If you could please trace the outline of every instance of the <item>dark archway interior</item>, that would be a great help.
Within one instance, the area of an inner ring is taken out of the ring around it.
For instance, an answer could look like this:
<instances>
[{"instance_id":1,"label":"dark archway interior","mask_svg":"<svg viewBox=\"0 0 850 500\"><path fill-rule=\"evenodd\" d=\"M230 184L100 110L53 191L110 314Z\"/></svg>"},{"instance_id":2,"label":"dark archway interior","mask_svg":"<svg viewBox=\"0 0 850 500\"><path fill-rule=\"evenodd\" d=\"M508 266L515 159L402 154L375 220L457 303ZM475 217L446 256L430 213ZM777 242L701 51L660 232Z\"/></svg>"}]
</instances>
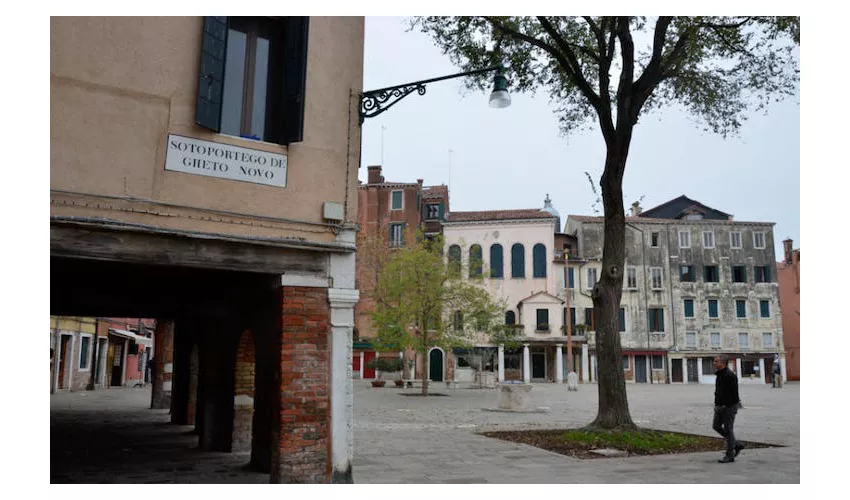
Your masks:
<instances>
[{"instance_id":1,"label":"dark archway interior","mask_svg":"<svg viewBox=\"0 0 850 500\"><path fill-rule=\"evenodd\" d=\"M279 402L279 378L281 290L280 275L53 257L50 264L50 314L60 316L163 318L174 322L174 376L170 410L151 410L151 388L114 389L58 394L51 398L51 482L268 482L271 456L271 432ZM250 329L256 343L256 383L251 448L232 454L236 354L239 336ZM196 376L192 379L192 350L197 351Z\"/></svg>"}]
</instances>

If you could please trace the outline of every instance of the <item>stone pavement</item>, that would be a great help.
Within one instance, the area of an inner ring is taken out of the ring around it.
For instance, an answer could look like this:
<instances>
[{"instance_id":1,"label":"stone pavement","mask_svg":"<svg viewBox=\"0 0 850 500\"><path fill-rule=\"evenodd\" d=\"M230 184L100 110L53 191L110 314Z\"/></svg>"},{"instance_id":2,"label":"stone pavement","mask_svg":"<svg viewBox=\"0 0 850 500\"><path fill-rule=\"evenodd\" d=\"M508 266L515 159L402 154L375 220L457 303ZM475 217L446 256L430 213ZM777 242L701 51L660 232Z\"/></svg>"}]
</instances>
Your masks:
<instances>
[{"instance_id":1,"label":"stone pavement","mask_svg":"<svg viewBox=\"0 0 850 500\"><path fill-rule=\"evenodd\" d=\"M759 385L740 387L745 408L737 413L736 430L741 439L786 445L782 448L745 450L734 464L717 464L718 452L631 458L575 459L527 446L476 435L485 430L571 428L587 424L595 417L597 385L579 385L579 392L568 392L565 385L535 384L531 394L533 405L550 407L549 413L507 413L484 411L497 405L498 393L491 389L447 389L435 383L433 387L447 397L404 397L396 387L372 388L368 381L355 380L355 442L354 481L360 483L800 483L800 385L791 383L781 390ZM150 389L137 388L54 394L51 398L51 483L268 483L268 475L244 470L249 454L200 452L191 426L170 426L167 410L149 410ZM630 411L639 426L711 435L713 385L656 385L628 384Z\"/></svg>"},{"instance_id":2,"label":"stone pavement","mask_svg":"<svg viewBox=\"0 0 850 500\"><path fill-rule=\"evenodd\" d=\"M550 407L549 413L506 413L482 411L496 406L498 394L493 390L462 389L452 390L435 384L436 391L449 396L428 398L398 396L400 390L393 388L374 389L367 381L355 382L355 445L354 480L358 483L800 483L800 385L791 383L782 389L773 389L768 385L742 385L740 391L745 408L738 413L736 431L740 439L782 445L786 447L744 450L734 464L718 464L719 452L587 460L574 459L529 446L483 437L475 433L490 430L576 428L591 422L596 415L597 385L579 385L579 392L568 392L565 385L535 384L532 393L532 405ZM715 436L712 427L714 385L663 385L629 384L627 388L631 413L637 424L644 427Z\"/></svg>"}]
</instances>

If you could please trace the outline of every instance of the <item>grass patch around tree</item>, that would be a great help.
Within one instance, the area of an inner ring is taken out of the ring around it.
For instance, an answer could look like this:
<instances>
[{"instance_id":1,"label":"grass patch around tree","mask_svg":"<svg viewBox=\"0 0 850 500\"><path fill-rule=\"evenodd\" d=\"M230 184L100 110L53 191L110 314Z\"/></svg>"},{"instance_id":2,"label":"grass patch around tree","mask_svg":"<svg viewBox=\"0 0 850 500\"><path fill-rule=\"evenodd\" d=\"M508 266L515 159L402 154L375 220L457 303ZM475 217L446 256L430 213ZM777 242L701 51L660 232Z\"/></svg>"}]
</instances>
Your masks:
<instances>
[{"instance_id":1,"label":"grass patch around tree","mask_svg":"<svg viewBox=\"0 0 850 500\"><path fill-rule=\"evenodd\" d=\"M630 455L650 455L686 453L725 450L725 441L718 437L714 437L648 429L624 430L608 430L585 428L581 429L512 431L498 431L481 433L485 436L533 446L557 453L583 459L606 458L592 451L598 449L614 449L626 452ZM776 445L746 441L742 441L747 449L771 447Z\"/></svg>"}]
</instances>

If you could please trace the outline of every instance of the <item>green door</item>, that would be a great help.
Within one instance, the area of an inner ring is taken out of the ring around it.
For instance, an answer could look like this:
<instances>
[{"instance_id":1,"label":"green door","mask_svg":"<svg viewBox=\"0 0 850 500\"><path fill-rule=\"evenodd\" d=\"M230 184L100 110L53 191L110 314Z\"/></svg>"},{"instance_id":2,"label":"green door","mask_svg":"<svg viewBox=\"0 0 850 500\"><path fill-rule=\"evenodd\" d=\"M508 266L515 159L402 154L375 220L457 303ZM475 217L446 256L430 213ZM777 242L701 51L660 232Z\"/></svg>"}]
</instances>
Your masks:
<instances>
[{"instance_id":1,"label":"green door","mask_svg":"<svg viewBox=\"0 0 850 500\"><path fill-rule=\"evenodd\" d=\"M434 349L430 351L429 370L429 379L436 382L443 381L443 353L438 349Z\"/></svg>"}]
</instances>

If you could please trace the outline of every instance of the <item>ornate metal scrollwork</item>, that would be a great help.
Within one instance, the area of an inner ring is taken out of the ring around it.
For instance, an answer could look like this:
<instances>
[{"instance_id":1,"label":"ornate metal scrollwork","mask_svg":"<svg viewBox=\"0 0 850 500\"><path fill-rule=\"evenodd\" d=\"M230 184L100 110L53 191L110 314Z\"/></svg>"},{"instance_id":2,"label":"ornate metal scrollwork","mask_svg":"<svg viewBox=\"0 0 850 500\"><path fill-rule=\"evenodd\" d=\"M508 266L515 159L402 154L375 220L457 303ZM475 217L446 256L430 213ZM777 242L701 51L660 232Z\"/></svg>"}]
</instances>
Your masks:
<instances>
[{"instance_id":1,"label":"ornate metal scrollwork","mask_svg":"<svg viewBox=\"0 0 850 500\"><path fill-rule=\"evenodd\" d=\"M374 117L390 108L402 99L415 91L420 95L424 95L426 92L425 84L414 84L395 88L365 93L362 96L360 106L360 118L361 122L366 118Z\"/></svg>"}]
</instances>

